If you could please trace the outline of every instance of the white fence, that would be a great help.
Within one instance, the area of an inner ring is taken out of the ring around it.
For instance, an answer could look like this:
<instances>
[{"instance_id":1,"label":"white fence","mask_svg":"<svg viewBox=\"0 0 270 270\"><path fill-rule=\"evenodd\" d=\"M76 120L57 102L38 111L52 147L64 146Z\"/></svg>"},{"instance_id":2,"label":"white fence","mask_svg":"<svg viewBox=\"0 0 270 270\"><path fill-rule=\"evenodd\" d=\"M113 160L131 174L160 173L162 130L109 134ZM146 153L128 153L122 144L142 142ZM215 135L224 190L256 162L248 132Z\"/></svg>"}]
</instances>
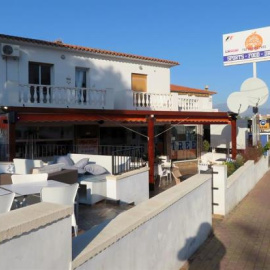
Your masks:
<instances>
[{"instance_id":1,"label":"white fence","mask_svg":"<svg viewBox=\"0 0 270 270\"><path fill-rule=\"evenodd\" d=\"M222 215L226 215L248 194L256 184L268 170L268 157L264 156L256 163L253 161L247 161L243 166L239 168L227 179L227 165L213 165L213 201L214 205L213 209L214 214Z\"/></svg>"}]
</instances>

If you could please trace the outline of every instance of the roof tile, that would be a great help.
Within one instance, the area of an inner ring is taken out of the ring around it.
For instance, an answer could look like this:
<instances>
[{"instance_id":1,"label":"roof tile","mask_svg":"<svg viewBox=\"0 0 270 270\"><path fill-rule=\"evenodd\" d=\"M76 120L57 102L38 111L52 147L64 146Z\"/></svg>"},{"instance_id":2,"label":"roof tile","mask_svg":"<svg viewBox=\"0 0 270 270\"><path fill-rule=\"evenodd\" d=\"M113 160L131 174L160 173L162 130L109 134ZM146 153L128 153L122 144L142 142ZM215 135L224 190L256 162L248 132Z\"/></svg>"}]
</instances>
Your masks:
<instances>
[{"instance_id":1,"label":"roof tile","mask_svg":"<svg viewBox=\"0 0 270 270\"><path fill-rule=\"evenodd\" d=\"M90 52L99 54L115 56L142 60L156 62L167 64L173 66L179 65L179 63L175 61L161 59L157 58L142 56L131 54L112 51L93 48L74 45L66 44L61 41L58 40L53 42L49 41L41 40L34 39L21 37L8 35L0 34L0 38L9 40L14 41L19 41L37 44L55 47L58 47L80 51Z\"/></svg>"}]
</instances>

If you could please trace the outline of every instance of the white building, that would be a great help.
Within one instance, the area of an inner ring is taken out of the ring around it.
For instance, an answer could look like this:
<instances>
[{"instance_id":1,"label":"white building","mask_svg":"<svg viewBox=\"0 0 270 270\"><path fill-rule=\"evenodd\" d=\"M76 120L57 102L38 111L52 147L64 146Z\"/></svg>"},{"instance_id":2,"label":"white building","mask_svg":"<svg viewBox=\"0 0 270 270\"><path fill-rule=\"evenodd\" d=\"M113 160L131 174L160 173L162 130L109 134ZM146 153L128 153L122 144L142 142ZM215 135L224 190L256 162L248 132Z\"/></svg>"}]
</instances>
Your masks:
<instances>
[{"instance_id":1,"label":"white building","mask_svg":"<svg viewBox=\"0 0 270 270\"><path fill-rule=\"evenodd\" d=\"M147 133L149 129L146 124L150 115L155 118L155 134L164 134L156 137L154 143L159 154L171 154L171 143L181 150L189 150L190 146L185 145L186 149L180 148L180 141L185 141L191 138L190 133L197 134L198 124L211 123L229 123L227 114L216 112L212 106L212 96L215 92L176 86L170 84L170 68L176 66L179 62L148 57L71 45L58 41L53 42L6 35L0 34L1 49L0 68L0 106L3 114L0 125L2 143L8 145L8 151L3 151L8 159L15 157L21 157L42 155L44 151L48 154L49 148L52 156L59 147L65 152L68 147L76 145L78 151L89 150L94 145L147 145ZM174 129L177 135L172 140L169 132L161 132L180 121L182 127ZM195 143L191 143L195 154L191 158L197 158L197 137L193 136ZM177 160L188 156L180 154L175 156ZM183 128L185 124L189 125L187 129ZM188 117L183 113L190 112ZM202 116L204 120L197 122Z\"/></svg>"}]
</instances>

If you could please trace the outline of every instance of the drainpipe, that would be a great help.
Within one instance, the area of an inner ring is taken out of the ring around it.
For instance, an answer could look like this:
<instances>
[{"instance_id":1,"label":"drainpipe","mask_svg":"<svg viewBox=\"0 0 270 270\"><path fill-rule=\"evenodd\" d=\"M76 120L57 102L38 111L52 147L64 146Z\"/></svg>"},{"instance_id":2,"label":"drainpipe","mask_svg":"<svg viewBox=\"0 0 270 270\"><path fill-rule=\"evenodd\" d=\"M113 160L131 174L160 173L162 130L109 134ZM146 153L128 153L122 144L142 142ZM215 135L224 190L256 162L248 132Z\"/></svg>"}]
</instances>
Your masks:
<instances>
[{"instance_id":1,"label":"drainpipe","mask_svg":"<svg viewBox=\"0 0 270 270\"><path fill-rule=\"evenodd\" d=\"M154 115L150 115L147 120L148 124L148 157L149 175L149 186L150 190L154 190L155 181L154 178L154 162L155 156L154 137L154 124L155 120Z\"/></svg>"}]
</instances>

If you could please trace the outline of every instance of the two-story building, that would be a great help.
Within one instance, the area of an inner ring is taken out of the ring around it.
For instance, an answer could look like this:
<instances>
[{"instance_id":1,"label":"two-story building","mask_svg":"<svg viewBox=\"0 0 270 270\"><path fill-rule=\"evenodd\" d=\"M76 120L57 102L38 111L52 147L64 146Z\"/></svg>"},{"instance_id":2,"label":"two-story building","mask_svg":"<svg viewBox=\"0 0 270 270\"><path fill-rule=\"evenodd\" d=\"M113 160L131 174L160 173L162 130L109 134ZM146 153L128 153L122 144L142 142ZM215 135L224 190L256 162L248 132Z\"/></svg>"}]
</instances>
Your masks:
<instances>
[{"instance_id":1,"label":"two-story building","mask_svg":"<svg viewBox=\"0 0 270 270\"><path fill-rule=\"evenodd\" d=\"M170 69L180 63L173 61L66 44L61 41L53 42L0 34L1 49L0 68L0 104L2 115L0 139L2 144L8 147L1 151L3 157L10 160L15 157L28 157L58 154L76 146L76 150L82 152L94 151L100 145L141 145L146 147L145 152L160 154L169 154L174 159L196 158L198 147L198 133L201 134L201 124L225 124L230 123L230 118L227 113L217 112L212 107L212 96L214 92L171 85L170 80ZM190 151L194 154L186 155L177 151Z\"/></svg>"}]
</instances>

